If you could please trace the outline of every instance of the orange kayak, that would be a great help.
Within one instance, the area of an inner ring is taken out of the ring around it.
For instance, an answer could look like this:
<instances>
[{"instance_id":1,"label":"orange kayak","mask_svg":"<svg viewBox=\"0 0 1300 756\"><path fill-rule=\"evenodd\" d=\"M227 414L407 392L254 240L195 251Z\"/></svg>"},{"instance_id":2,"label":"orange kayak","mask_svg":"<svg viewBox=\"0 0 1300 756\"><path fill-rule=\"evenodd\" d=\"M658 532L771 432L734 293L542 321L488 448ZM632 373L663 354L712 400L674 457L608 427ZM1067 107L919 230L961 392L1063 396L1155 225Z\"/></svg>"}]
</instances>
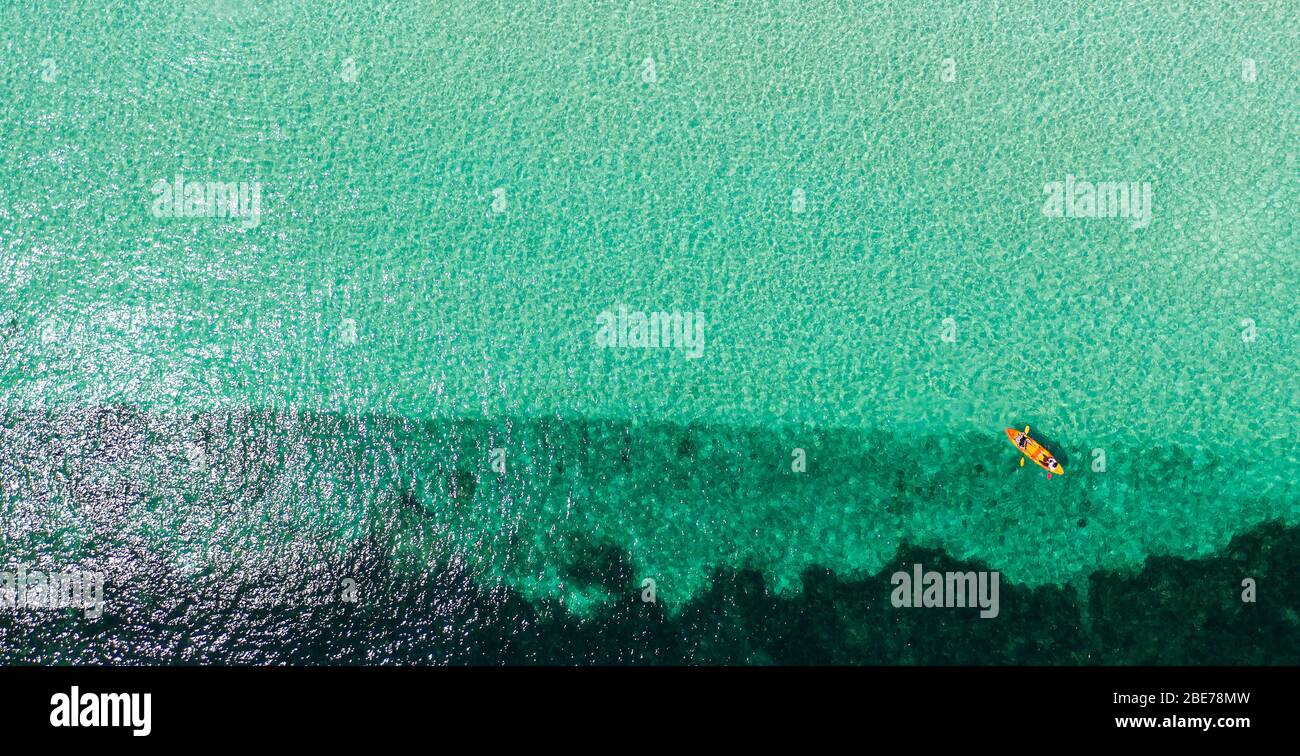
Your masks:
<instances>
[{"instance_id":1,"label":"orange kayak","mask_svg":"<svg viewBox=\"0 0 1300 756\"><path fill-rule=\"evenodd\" d=\"M1065 470L1056 460L1053 454L1046 448L1023 432L1012 428L1006 428L1006 433L1010 441L1026 456L1036 464L1052 474L1063 475Z\"/></svg>"}]
</instances>

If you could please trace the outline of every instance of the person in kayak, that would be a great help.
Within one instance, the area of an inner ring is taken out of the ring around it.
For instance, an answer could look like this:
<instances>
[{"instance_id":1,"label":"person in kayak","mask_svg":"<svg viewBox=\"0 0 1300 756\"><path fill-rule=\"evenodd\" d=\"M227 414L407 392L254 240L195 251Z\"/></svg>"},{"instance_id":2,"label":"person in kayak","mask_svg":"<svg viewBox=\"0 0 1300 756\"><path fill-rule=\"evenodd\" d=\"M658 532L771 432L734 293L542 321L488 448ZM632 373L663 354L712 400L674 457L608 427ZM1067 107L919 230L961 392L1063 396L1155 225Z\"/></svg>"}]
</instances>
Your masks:
<instances>
[{"instance_id":1,"label":"person in kayak","mask_svg":"<svg viewBox=\"0 0 1300 756\"><path fill-rule=\"evenodd\" d=\"M1025 434L1020 434L1016 441L1018 448L1023 449L1027 448L1028 442L1028 438Z\"/></svg>"}]
</instances>

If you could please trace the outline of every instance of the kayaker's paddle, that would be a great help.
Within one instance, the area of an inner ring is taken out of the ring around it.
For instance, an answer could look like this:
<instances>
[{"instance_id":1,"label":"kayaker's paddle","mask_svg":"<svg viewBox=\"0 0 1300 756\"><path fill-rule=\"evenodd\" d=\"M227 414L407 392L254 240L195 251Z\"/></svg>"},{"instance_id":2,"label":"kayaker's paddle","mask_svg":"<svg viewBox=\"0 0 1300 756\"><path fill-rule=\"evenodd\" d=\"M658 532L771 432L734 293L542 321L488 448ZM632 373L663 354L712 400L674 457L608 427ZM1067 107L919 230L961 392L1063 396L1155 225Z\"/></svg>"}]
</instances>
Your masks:
<instances>
[{"instance_id":1,"label":"kayaker's paddle","mask_svg":"<svg viewBox=\"0 0 1300 756\"><path fill-rule=\"evenodd\" d=\"M1006 428L1005 433L1009 439L1023 455L1019 466L1024 467L1024 457L1028 458L1047 471L1049 479L1053 475L1064 475L1064 468L1058 463L1053 454L1040 443L1029 437L1030 426L1026 426L1023 432L1017 431L1013 428Z\"/></svg>"}]
</instances>

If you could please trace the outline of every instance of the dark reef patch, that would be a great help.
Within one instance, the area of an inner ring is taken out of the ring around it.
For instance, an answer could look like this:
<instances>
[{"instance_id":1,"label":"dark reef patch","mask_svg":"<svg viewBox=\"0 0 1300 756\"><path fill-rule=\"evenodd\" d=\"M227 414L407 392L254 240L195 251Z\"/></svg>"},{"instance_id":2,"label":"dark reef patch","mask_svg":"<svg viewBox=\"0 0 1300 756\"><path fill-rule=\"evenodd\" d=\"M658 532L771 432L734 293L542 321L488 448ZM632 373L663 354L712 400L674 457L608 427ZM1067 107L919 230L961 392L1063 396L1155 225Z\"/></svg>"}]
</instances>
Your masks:
<instances>
[{"instance_id":1,"label":"dark reef patch","mask_svg":"<svg viewBox=\"0 0 1300 756\"><path fill-rule=\"evenodd\" d=\"M1016 516L993 482L1018 473L1006 440L970 435L951 438L812 428L744 428L586 420L415 420L398 416L241 411L188 415L114 407L25 412L0 408L0 504L21 516L0 525L3 565L74 562L119 567L105 590L105 616L92 622L76 613L0 609L0 663L188 663L707 664L1300 664L1300 529L1276 521L1256 526L1207 559L1151 557L1135 572L1100 571L1059 586L1032 588L1001 581L999 617L981 620L975 610L894 609L889 575L916 562L937 570L999 569L1001 565L956 560L943 551L906 544L876 575L838 574L807 559L799 591L777 595L761 569L717 568L685 604L666 605L678 592L661 589L657 604L642 602L643 554L618 517L604 529L567 512L600 505L629 518L652 514L655 503L706 502L662 524L683 531L708 518L741 517L764 494L784 503L752 526L778 535L808 525L787 514L831 507L827 534L878 535L937 499L956 502L945 510L961 528L998 533ZM1174 527L1186 528L1226 496L1241 496L1232 477L1171 489L1171 481L1208 453L1172 448L1153 453L1136 473L1152 487L1125 488L1126 498L1097 489L1103 480L1070 475L1056 488L1022 486L1018 495L1052 497L1033 533L1080 533L1116 526L1118 507L1171 491L1196 503ZM199 526L172 540L122 534L175 506ZM533 580L563 584L565 600L606 602L572 610L555 598L529 599L515 587ZM212 531L245 526L254 548L205 554ZM292 544L287 541L312 505L329 518ZM964 454L995 475L953 476L950 461ZM46 526L60 518L84 518L80 541ZM507 475L492 470L493 449L507 447ZM1258 603L1240 601L1244 578L1257 581ZM792 472L791 451L807 450L807 472ZM564 516L541 521L546 496ZM347 581L355 581L356 603L344 600ZM739 549L730 564L755 564Z\"/></svg>"},{"instance_id":2,"label":"dark reef patch","mask_svg":"<svg viewBox=\"0 0 1300 756\"><path fill-rule=\"evenodd\" d=\"M357 580L358 602L343 602L337 583L294 574L267 576L232 591L215 578L181 578L154 557L149 586L138 586L94 624L69 615L0 614L0 662L131 664L221 663L638 664L1300 664L1300 574L1300 529L1269 523L1236 538L1222 554L1203 560L1152 557L1138 574L1096 573L1089 579L1089 622L1082 623L1080 599L1073 587L1028 588L1002 582L1000 617L981 620L973 610L895 609L889 601L889 575L919 561L931 570L987 569L986 565L956 561L941 551L908 546L880 573L863 579L842 579L826 569L808 569L799 594L774 596L755 570L717 570L711 587L673 616L662 605L643 603L626 554L603 542L584 544L577 552L586 556L570 578L621 590L624 598L585 618L574 617L555 601L530 602L506 586L480 586L462 571L445 567L414 579L390 571L385 544L366 539L324 573ZM1242 603L1240 583L1245 576L1259 581L1259 603ZM287 600L268 607L248 608L243 598L271 593Z\"/></svg>"}]
</instances>

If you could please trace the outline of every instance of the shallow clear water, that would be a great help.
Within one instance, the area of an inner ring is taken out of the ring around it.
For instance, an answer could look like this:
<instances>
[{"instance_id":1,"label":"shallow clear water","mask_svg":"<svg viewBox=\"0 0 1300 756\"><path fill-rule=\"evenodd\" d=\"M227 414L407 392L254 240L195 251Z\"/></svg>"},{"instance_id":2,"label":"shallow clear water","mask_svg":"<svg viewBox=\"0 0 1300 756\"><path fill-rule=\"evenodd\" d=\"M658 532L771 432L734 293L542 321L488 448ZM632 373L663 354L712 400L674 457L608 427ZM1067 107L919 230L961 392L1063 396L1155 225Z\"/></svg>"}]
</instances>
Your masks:
<instances>
[{"instance_id":1,"label":"shallow clear water","mask_svg":"<svg viewBox=\"0 0 1300 756\"><path fill-rule=\"evenodd\" d=\"M0 552L10 565L89 565L108 574L106 619L93 624L22 612L0 616L3 660L417 661L816 661L828 637L868 638L836 661L942 661L952 637L910 634L900 616L781 625L788 613L824 618L889 599L888 575L914 547L1001 572L1009 586L1003 633L1031 645L1046 636L1009 597L1058 596L1050 621L1083 639L1057 656L1007 650L1001 661L1135 660L1095 639L1098 588L1132 576L1140 596L1154 556L1181 559L1184 602L1170 601L1163 624L1202 627L1197 600L1236 613L1241 578L1289 551L1262 547L1216 584L1186 577L1226 559L1233 537L1292 539L1300 514L1294 470L1299 390L1295 36L1285 2L1202 9L1199 4L973 4L743 3L395 5L378 11L332 3L232 2L202 4L12 3L0 11L0 471ZM1067 179L1150 183L1151 219L1045 217L1044 185ZM702 316L702 350L600 348L598 317L619 307ZM258 218L158 217L154 187L177 179L258 185ZM1284 569L1256 620L1281 654L1296 654L1294 573ZM1060 457L1066 476L1021 468L1002 428L1030 424ZM351 611L355 628L383 625L388 643L368 649L293 644L286 636L327 635ZM647 657L632 639L652 624L673 641ZM338 604L347 579L359 580L362 609ZM836 586L823 615L811 609L820 580ZM987 640L976 622L957 633L973 650ZM641 604L643 579L656 581L657 603ZM545 619L554 631L518 649Z\"/></svg>"}]
</instances>

